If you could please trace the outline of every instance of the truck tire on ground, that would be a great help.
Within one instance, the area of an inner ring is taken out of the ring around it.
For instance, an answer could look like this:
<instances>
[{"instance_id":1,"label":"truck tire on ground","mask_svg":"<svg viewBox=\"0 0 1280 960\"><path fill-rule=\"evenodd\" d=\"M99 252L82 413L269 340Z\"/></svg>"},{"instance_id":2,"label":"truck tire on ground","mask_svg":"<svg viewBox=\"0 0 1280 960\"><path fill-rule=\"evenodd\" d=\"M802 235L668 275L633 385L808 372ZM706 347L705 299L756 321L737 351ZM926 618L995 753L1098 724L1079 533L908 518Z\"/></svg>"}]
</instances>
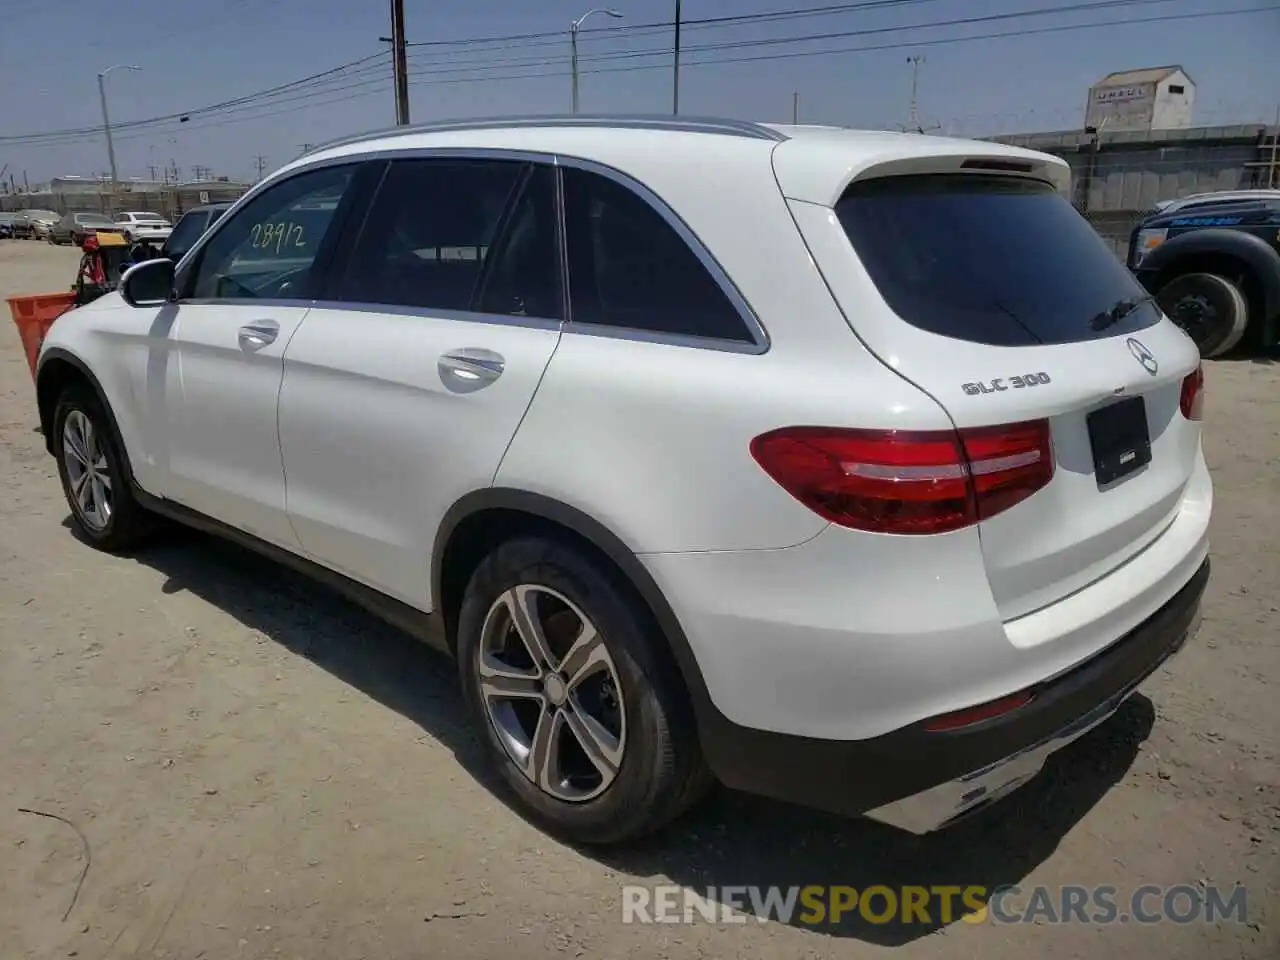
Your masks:
<instances>
[{"instance_id":1,"label":"truck tire on ground","mask_svg":"<svg viewBox=\"0 0 1280 960\"><path fill-rule=\"evenodd\" d=\"M1162 287L1157 297L1159 305L1166 315L1192 337L1204 358L1220 356L1235 347L1243 337L1248 321L1248 309L1244 296L1234 283L1218 275L1206 273L1193 273L1177 277Z\"/></svg>"}]
</instances>

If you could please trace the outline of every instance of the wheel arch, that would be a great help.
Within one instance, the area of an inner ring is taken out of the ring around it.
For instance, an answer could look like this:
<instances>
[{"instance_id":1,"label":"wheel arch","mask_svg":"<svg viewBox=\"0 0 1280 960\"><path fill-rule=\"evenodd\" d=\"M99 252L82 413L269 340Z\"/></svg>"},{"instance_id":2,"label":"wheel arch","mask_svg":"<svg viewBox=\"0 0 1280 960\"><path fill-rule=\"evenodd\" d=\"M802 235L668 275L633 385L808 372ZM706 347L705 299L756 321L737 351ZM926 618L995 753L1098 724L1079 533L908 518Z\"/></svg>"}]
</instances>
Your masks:
<instances>
[{"instance_id":1,"label":"wheel arch","mask_svg":"<svg viewBox=\"0 0 1280 960\"><path fill-rule=\"evenodd\" d=\"M1259 344L1268 345L1277 342L1277 326L1280 319L1280 256L1263 240L1255 235L1234 230L1208 229L1179 235L1161 245L1145 258L1141 266L1141 274L1148 279L1150 292L1156 295L1163 286L1179 275L1195 272L1217 273L1233 280L1243 276L1245 281L1243 290L1251 312L1246 336L1253 334ZM1236 272L1230 275L1221 272L1229 266Z\"/></svg>"},{"instance_id":2,"label":"wheel arch","mask_svg":"<svg viewBox=\"0 0 1280 960\"><path fill-rule=\"evenodd\" d=\"M123 436L111 405L100 382L86 363L76 355L61 347L51 347L44 351L39 360L36 375L36 391L40 428L44 436L46 451L53 455L53 419L58 399L67 386L76 382L87 384L95 393L104 411L115 437L123 445ZM133 480L129 457L126 452L124 467L129 480Z\"/></svg>"},{"instance_id":3,"label":"wheel arch","mask_svg":"<svg viewBox=\"0 0 1280 960\"><path fill-rule=\"evenodd\" d=\"M522 534L561 536L586 547L609 563L623 583L650 614L665 643L665 653L669 655L700 724L711 699L692 649L675 613L645 566L619 536L583 511L548 496L513 488L486 488L461 497L446 513L437 531L432 553L431 583L433 604L443 620L449 646L456 651L456 617L466 583L475 567L496 543Z\"/></svg>"}]
</instances>

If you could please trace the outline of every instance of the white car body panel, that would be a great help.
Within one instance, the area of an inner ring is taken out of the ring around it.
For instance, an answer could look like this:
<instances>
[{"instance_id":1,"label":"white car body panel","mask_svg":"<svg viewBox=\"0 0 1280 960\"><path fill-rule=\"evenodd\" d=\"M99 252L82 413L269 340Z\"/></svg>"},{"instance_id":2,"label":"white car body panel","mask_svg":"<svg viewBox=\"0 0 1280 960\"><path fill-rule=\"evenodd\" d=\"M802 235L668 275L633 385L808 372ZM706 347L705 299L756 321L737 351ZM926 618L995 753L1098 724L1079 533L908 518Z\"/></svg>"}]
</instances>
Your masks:
<instances>
[{"instance_id":1,"label":"white car body panel","mask_svg":"<svg viewBox=\"0 0 1280 960\"><path fill-rule=\"evenodd\" d=\"M430 610L429 572L436 531L446 510L465 494L489 486L531 400L559 338L559 325L530 326L379 312L376 306L357 311L319 307L312 310L289 346L279 406L280 441L287 483L288 514L302 546L312 559L409 604ZM502 356L505 369L492 385L468 393L450 389L438 364L443 355L471 349L489 350Z\"/></svg>"},{"instance_id":2,"label":"white car body panel","mask_svg":"<svg viewBox=\"0 0 1280 960\"><path fill-rule=\"evenodd\" d=\"M298 543L285 510L285 483L276 422L285 348L306 314L306 306L186 302L162 310L156 322L170 324L173 358L166 368L163 404L168 473L163 496L277 546L297 549ZM260 348L242 341L238 332L243 325L267 320L280 325L276 341Z\"/></svg>"},{"instance_id":3,"label":"white car body panel","mask_svg":"<svg viewBox=\"0 0 1280 960\"><path fill-rule=\"evenodd\" d=\"M919 538L859 533L833 526L810 542L785 550L646 555L644 562L685 626L714 703L728 718L745 727L823 739L856 740L878 736L932 716L994 700L1060 674L1101 651L1151 616L1190 579L1205 558L1213 491L1201 456L1175 522L1125 566L1068 598L1012 623L1003 623L989 590L975 529ZM929 575L913 576L909 591L902 590L904 571L926 571Z\"/></svg>"},{"instance_id":4,"label":"white car body panel","mask_svg":"<svg viewBox=\"0 0 1280 960\"><path fill-rule=\"evenodd\" d=\"M62 314L50 328L40 350L42 356L52 349L65 351L78 359L97 378L111 408L136 481L147 490L162 495L167 481L167 463L164 447L164 379L172 345L163 331L153 325L160 308L143 309L131 307L114 291L90 303Z\"/></svg>"},{"instance_id":5,"label":"white car body panel","mask_svg":"<svg viewBox=\"0 0 1280 960\"><path fill-rule=\"evenodd\" d=\"M881 299L830 208L792 202L795 219L833 293L862 340L886 363L942 403L958 428L1049 418L1057 467L1050 485L1022 504L980 525L992 591L1006 620L1041 608L1105 575L1143 547L1171 521L1196 463L1200 426L1179 415L1180 383L1199 364L1199 353L1192 340L1166 318L1134 335L1160 362L1154 376L1135 358L1124 335L1061 345L1001 347L942 337L903 322ZM1095 482L1085 415L1120 398L1144 396L1152 445L1152 464L1104 491ZM962 388L964 383L1039 373L1049 373L1051 383L970 396Z\"/></svg>"}]
</instances>

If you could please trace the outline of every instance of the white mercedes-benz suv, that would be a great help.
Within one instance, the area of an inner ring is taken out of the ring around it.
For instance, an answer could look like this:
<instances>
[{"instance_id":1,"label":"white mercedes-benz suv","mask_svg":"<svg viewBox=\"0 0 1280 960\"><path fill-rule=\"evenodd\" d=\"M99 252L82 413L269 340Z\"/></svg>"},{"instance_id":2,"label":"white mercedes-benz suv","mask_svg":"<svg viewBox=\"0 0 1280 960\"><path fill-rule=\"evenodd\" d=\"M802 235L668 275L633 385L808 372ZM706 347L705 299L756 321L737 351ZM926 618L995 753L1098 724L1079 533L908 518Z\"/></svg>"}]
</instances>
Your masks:
<instances>
[{"instance_id":1,"label":"white mercedes-benz suv","mask_svg":"<svg viewBox=\"0 0 1280 960\"><path fill-rule=\"evenodd\" d=\"M544 824L579 842L621 842L675 818L716 778L731 787L929 832L996 800L1039 770L1048 754L1103 720L1194 631L1205 582L1212 489L1201 448L1203 377L1195 344L1172 324L1063 196L1069 171L1058 158L985 142L716 120L574 117L446 123L354 138L311 152L254 187L176 264L160 258L132 267L116 292L60 317L43 344L36 378L40 416L79 534L108 551L135 547L160 516L219 533L302 569L454 656L476 727L521 805Z\"/></svg>"}]
</instances>

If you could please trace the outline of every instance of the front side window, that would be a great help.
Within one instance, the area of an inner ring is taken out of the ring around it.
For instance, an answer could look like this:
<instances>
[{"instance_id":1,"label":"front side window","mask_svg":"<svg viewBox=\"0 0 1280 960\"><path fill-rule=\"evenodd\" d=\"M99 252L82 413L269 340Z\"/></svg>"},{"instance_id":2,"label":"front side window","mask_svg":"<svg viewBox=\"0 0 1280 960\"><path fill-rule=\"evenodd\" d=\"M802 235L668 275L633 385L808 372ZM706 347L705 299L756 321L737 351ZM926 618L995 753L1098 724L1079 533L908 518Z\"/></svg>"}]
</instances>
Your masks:
<instances>
[{"instance_id":1,"label":"front side window","mask_svg":"<svg viewBox=\"0 0 1280 960\"><path fill-rule=\"evenodd\" d=\"M255 299L305 296L310 280L309 271L354 173L356 165L344 165L303 172L269 188L241 208L203 247L186 295L196 299Z\"/></svg>"},{"instance_id":2,"label":"front side window","mask_svg":"<svg viewBox=\"0 0 1280 960\"><path fill-rule=\"evenodd\" d=\"M114 222L105 216L94 214L78 214L75 218L76 222L82 226L112 226Z\"/></svg>"},{"instance_id":3,"label":"front side window","mask_svg":"<svg viewBox=\"0 0 1280 960\"><path fill-rule=\"evenodd\" d=\"M549 168L538 168L518 161L431 159L394 160L380 188L356 244L338 297L342 301L400 306L445 312L481 311L503 315L558 318L560 314L553 175Z\"/></svg>"},{"instance_id":4,"label":"front side window","mask_svg":"<svg viewBox=\"0 0 1280 960\"><path fill-rule=\"evenodd\" d=\"M744 319L695 252L671 224L648 202L626 186L602 175L568 167L564 172L566 236L573 323L738 342L753 342Z\"/></svg>"}]
</instances>

